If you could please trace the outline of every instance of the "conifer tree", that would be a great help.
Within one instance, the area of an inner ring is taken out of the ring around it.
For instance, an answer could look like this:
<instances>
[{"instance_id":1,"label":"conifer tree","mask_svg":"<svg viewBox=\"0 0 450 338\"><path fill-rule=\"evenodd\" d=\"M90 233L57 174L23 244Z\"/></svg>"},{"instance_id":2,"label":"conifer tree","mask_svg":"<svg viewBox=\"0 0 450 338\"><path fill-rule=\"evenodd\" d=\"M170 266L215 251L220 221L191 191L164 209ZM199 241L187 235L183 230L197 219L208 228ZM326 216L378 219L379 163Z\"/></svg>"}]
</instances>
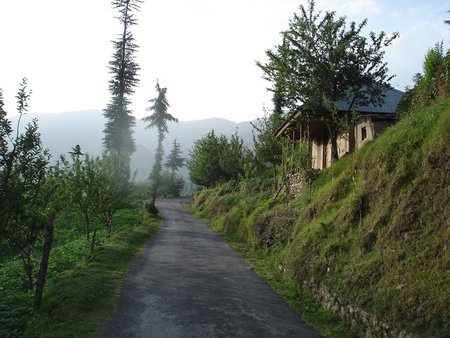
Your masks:
<instances>
[{"instance_id":1,"label":"conifer tree","mask_svg":"<svg viewBox=\"0 0 450 338\"><path fill-rule=\"evenodd\" d=\"M165 165L166 168L170 169L172 174L173 174L177 171L184 166L185 159L181 156L182 150L181 152L181 147L180 143L178 143L176 139L175 139L173 143L172 149L166 160Z\"/></svg>"},{"instance_id":2,"label":"conifer tree","mask_svg":"<svg viewBox=\"0 0 450 338\"><path fill-rule=\"evenodd\" d=\"M109 68L112 78L109 82L109 90L111 94L111 100L104 111L104 115L107 120L104 131L103 143L107 151L114 150L128 158L135 151L135 145L132 133L132 129L135 124L135 120L129 107L130 103L129 97L134 93L134 88L140 83L136 75L140 69L135 59L135 53L138 47L131 31L131 27L137 23L133 13L139 11L141 0L113 0L112 5L114 9L118 10L119 14L118 18L122 25L123 29L118 39L113 42L114 49L113 58L109 63Z\"/></svg>"},{"instance_id":3,"label":"conifer tree","mask_svg":"<svg viewBox=\"0 0 450 338\"><path fill-rule=\"evenodd\" d=\"M157 93L157 97L148 101L153 104L147 108L148 112L153 112L152 114L141 119L149 124L145 127L148 129L154 127L158 130L158 143L155 155L155 161L150 176L151 182L151 197L150 210L156 214L155 202L158 194L158 189L160 185L161 181L162 162L164 154L163 143L165 135L168 131L167 121L171 121L178 122L178 119L177 119L167 112L169 105L168 101L166 97L167 88L161 88L158 81L156 87Z\"/></svg>"},{"instance_id":4,"label":"conifer tree","mask_svg":"<svg viewBox=\"0 0 450 338\"><path fill-rule=\"evenodd\" d=\"M185 158L181 157L182 152L180 142L179 144L176 139L173 142L172 148L164 164L165 167L170 170L170 172L164 171L161 176L162 195L173 197L179 197L184 187L185 181L182 177L177 174L180 168L182 168L185 164Z\"/></svg>"}]
</instances>

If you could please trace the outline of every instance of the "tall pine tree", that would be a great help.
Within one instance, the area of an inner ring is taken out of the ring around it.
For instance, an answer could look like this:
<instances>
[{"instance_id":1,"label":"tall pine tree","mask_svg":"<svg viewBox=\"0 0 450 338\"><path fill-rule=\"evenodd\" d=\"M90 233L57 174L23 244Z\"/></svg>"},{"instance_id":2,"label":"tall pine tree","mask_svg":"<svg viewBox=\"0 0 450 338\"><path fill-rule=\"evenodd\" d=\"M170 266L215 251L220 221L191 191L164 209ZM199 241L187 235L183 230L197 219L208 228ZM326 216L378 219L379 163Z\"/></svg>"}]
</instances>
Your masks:
<instances>
[{"instance_id":1,"label":"tall pine tree","mask_svg":"<svg viewBox=\"0 0 450 338\"><path fill-rule=\"evenodd\" d=\"M185 158L181 157L182 153L180 142L179 144L176 139L173 142L172 150L168 156L166 161L164 165L165 165L165 167L171 170L171 175L175 175L176 171L177 171L184 166Z\"/></svg>"},{"instance_id":2,"label":"tall pine tree","mask_svg":"<svg viewBox=\"0 0 450 338\"><path fill-rule=\"evenodd\" d=\"M111 100L104 112L107 121L105 125L103 143L107 151L113 150L129 158L135 149L135 144L132 129L135 124L135 120L129 107L130 103L129 96L133 94L135 88L139 82L137 74L140 69L135 59L135 53L138 47L131 32L130 28L138 22L134 17L134 12L139 11L141 0L113 0L112 5L114 9L118 10L119 14L118 18L122 24L123 30L117 40L113 41L114 51L112 61L109 62L109 67L112 78L109 82L109 90L111 94Z\"/></svg>"},{"instance_id":3,"label":"tall pine tree","mask_svg":"<svg viewBox=\"0 0 450 338\"><path fill-rule=\"evenodd\" d=\"M149 124L145 127L148 128L156 127L158 131L158 144L155 156L155 160L150 177L152 182L151 187L151 201L150 208L152 212L156 213L155 203L158 193L158 189L160 185L161 181L162 162L164 154L163 143L165 135L168 131L167 121L179 122L176 118L167 112L169 105L166 95L167 88L161 88L157 81L156 87L157 93L157 97L148 101L153 104L146 110L154 113L141 119Z\"/></svg>"}]
</instances>

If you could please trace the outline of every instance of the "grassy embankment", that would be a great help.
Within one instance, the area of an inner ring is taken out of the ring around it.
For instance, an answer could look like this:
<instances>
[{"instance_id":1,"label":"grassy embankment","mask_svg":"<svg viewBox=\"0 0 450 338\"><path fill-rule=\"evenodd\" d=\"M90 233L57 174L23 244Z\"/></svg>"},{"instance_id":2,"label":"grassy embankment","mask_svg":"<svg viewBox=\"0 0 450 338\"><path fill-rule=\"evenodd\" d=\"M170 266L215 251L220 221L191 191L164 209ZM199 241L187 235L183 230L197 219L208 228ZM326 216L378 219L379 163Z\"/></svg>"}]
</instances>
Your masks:
<instances>
[{"instance_id":1,"label":"grassy embankment","mask_svg":"<svg viewBox=\"0 0 450 338\"><path fill-rule=\"evenodd\" d=\"M192 209L194 213L208 220L216 230L222 233L243 252L259 273L292 304L298 309L304 318L329 336L340 337L345 328L339 333L333 325L326 325L330 318L322 310L310 311L310 287L324 287L337 297L340 302L374 315L397 332L403 329L418 336L429 337L448 337L450 330L450 190L450 99L446 99L403 119L376 140L369 142L359 151L340 160L331 167L321 172L310 191L306 190L285 204L281 199L273 202L271 194L248 194L242 191L231 191L225 186L197 193Z\"/></svg>"},{"instance_id":2,"label":"grassy embankment","mask_svg":"<svg viewBox=\"0 0 450 338\"><path fill-rule=\"evenodd\" d=\"M55 241L49 264L49 276L45 291L41 310L33 316L31 312L32 293L23 293L21 286L22 268L16 260L6 261L1 268L0 278L6 298L0 301L0 312L4 315L0 327L0 336L11 337L21 336L28 337L96 337L100 335L102 327L114 309L122 283L134 259L144 244L160 225L162 221L145 216L143 222L135 210L121 210L114 219L113 233L109 238L104 229L98 231L99 244L91 261L86 263L85 256L88 248L82 230L84 225L75 223L73 219L60 219L55 230Z\"/></svg>"}]
</instances>

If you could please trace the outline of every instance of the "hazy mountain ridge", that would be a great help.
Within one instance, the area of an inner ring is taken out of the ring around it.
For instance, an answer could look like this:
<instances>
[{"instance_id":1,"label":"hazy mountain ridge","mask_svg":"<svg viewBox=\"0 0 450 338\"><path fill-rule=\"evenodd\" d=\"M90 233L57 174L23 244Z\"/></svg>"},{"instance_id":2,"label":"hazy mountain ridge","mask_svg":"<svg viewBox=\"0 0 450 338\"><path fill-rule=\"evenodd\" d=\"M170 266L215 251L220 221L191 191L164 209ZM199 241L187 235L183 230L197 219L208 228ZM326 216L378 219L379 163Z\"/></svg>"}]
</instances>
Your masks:
<instances>
[{"instance_id":1,"label":"hazy mountain ridge","mask_svg":"<svg viewBox=\"0 0 450 338\"><path fill-rule=\"evenodd\" d=\"M34 119L38 119L38 124L44 146L49 149L53 159L57 159L62 154L66 154L78 143L83 151L95 156L101 155L103 148L102 140L105 121L102 110L83 110L85 111L66 112L55 114L27 114L22 117L21 128ZM195 140L200 138L212 130L217 134L222 134L229 136L235 133L242 137L247 146L252 145L252 128L250 122L236 123L222 118L210 118L201 120L181 121L177 123L169 122L169 132L164 142L164 147L166 154L170 151L174 138L182 145L183 156L187 158ZM141 180L147 178L150 172L154 159L154 151L157 146L157 129L146 129L143 121L137 119L134 131L134 136L136 143L136 151L132 157L132 170L137 172L136 179ZM14 128L17 124L18 116L13 116L11 120ZM183 169L183 174L186 175L187 171Z\"/></svg>"}]
</instances>

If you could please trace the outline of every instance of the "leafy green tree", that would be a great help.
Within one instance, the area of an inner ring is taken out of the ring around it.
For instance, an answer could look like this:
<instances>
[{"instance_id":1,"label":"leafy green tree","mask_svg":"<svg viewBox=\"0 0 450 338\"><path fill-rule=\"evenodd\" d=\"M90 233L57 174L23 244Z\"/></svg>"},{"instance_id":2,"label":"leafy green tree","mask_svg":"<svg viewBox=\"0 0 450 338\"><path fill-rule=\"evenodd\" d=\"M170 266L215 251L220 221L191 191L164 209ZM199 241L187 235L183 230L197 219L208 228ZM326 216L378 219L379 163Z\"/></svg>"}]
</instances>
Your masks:
<instances>
[{"instance_id":1,"label":"leafy green tree","mask_svg":"<svg viewBox=\"0 0 450 338\"><path fill-rule=\"evenodd\" d=\"M6 155L8 151L8 138L12 133L12 129L10 121L6 118L7 112L3 109L4 105L4 102L3 91L0 87L0 151L2 155L1 161L0 164L2 168L6 163L6 159L7 157Z\"/></svg>"},{"instance_id":2,"label":"leafy green tree","mask_svg":"<svg viewBox=\"0 0 450 338\"><path fill-rule=\"evenodd\" d=\"M117 40L113 41L114 51L112 61L109 62L109 67L112 78L109 82L109 90L112 97L110 102L104 112L107 121L105 125L103 142L107 151L114 150L129 157L135 151L135 145L132 133L132 129L135 124L135 120L129 107L130 103L129 96L133 94L135 88L139 82L137 74L140 69L135 59L135 53L138 47L131 31L131 27L137 23L133 13L139 11L141 0L113 0L112 5L119 13L119 19L123 28L122 32Z\"/></svg>"},{"instance_id":3,"label":"leafy green tree","mask_svg":"<svg viewBox=\"0 0 450 338\"><path fill-rule=\"evenodd\" d=\"M252 132L254 153L257 167L262 169L268 166L273 167L281 163L282 145L275 137L276 132L281 124L283 119L281 115L277 113L271 113L266 112L264 116L259 118L254 122L250 122L253 128Z\"/></svg>"},{"instance_id":4,"label":"leafy green tree","mask_svg":"<svg viewBox=\"0 0 450 338\"><path fill-rule=\"evenodd\" d=\"M426 107L439 98L447 97L450 92L450 53L444 51L442 42L438 42L433 47L428 50L423 62L423 74L419 73L415 74L413 78L414 83L414 87L407 90L400 103L398 109L402 115L406 115L417 110L418 109Z\"/></svg>"},{"instance_id":5,"label":"leafy green tree","mask_svg":"<svg viewBox=\"0 0 450 338\"><path fill-rule=\"evenodd\" d=\"M0 225L0 235L10 248L16 252L22 261L27 279L27 288L32 291L34 284L33 279L34 253L37 241L41 233L48 216L48 205L52 195L46 187L46 176L49 169L49 161L50 157L47 151L43 148L36 120L34 120L26 126L24 131L20 133L20 123L22 116L28 111L28 102L31 92L27 87L27 80L23 79L17 95L17 109L19 116L15 134L10 121L6 119L6 113L3 109L3 98L0 94Z\"/></svg>"},{"instance_id":6,"label":"leafy green tree","mask_svg":"<svg viewBox=\"0 0 450 338\"><path fill-rule=\"evenodd\" d=\"M190 158L188 162L189 175L192 182L198 185L205 186L209 188L214 186L219 183L231 180L238 180L244 172L244 166L250 155L248 150L244 147L242 139L235 134L228 140L226 136L221 135L217 137L213 130L202 138L194 142L193 148L190 153Z\"/></svg>"},{"instance_id":7,"label":"leafy green tree","mask_svg":"<svg viewBox=\"0 0 450 338\"><path fill-rule=\"evenodd\" d=\"M158 212L155 206L155 202L158 195L158 189L161 183L161 178L162 164L164 153L163 142L165 138L165 135L168 131L168 127L167 123L170 121L179 122L176 118L167 112L169 105L168 101L166 97L167 88L162 88L157 81L156 85L157 97L149 100L152 105L146 109L148 112L152 112L152 114L142 119L144 121L148 123L146 127L147 129L155 127L158 132L158 143L155 155L155 161L150 176L151 182L151 196L150 209L154 212Z\"/></svg>"},{"instance_id":8,"label":"leafy green tree","mask_svg":"<svg viewBox=\"0 0 450 338\"><path fill-rule=\"evenodd\" d=\"M35 310L40 308L45 285L50 253L53 243L53 234L57 215L66 208L67 190L58 169L49 165L50 157L47 150L43 149L36 119L26 126L24 131L20 133L20 121L28 109L28 102L31 92L27 88L27 80L23 79L17 96L19 117L15 135L10 121L6 119L6 113L3 109L3 97L0 89L0 245L6 242L11 249L16 252L22 260L27 280L27 289L32 290L35 286L33 306ZM35 251L40 245L40 238L43 238L42 251L36 282L34 282L34 263Z\"/></svg>"},{"instance_id":9,"label":"leafy green tree","mask_svg":"<svg viewBox=\"0 0 450 338\"><path fill-rule=\"evenodd\" d=\"M336 18L335 12L317 13L315 9L315 3L311 0L308 8L300 5L300 15L295 14L289 25L289 29L283 33L283 41L276 49L267 51L268 62L263 64L258 61L257 65L263 70L265 78L274 84L273 90L281 97L283 102L293 113L301 109L305 117L324 120L330 132L333 160L338 159L337 136L355 120L352 111L356 106L370 103L381 104L383 99L383 90L392 77L388 76L387 64L383 60L385 49L399 34L395 33L389 37L383 32L376 34L371 32L369 38L363 37L362 32L367 23L367 19L358 24L352 22L347 26L345 17ZM336 106L343 101L348 103L348 112L344 113Z\"/></svg>"},{"instance_id":10,"label":"leafy green tree","mask_svg":"<svg viewBox=\"0 0 450 338\"><path fill-rule=\"evenodd\" d=\"M85 228L85 236L90 248L89 257L91 257L94 249L97 229L95 222L96 216L99 185L98 174L98 170L95 159L90 157L88 154L82 155L80 153L72 154L71 162L62 155L61 162L63 166L62 171L66 177L66 189L68 189L70 196L70 203L74 211L80 214L83 220Z\"/></svg>"},{"instance_id":11,"label":"leafy green tree","mask_svg":"<svg viewBox=\"0 0 450 338\"><path fill-rule=\"evenodd\" d=\"M1 195L0 204L2 204L2 208L0 210L1 216L7 216L3 214L6 213L5 202L8 202L5 198L7 192L9 176L9 172L12 169L7 167L11 167L11 163L8 141L11 138L13 130L10 121L6 118L7 112L3 109L4 103L3 91L4 90L0 89L0 165L1 189L0 191ZM3 218L1 223L0 221L0 240L6 227L6 224Z\"/></svg>"},{"instance_id":12,"label":"leafy green tree","mask_svg":"<svg viewBox=\"0 0 450 338\"><path fill-rule=\"evenodd\" d=\"M56 217L61 212L68 209L68 191L67 191L64 177L57 167L51 167L46 178L46 183L44 187L48 201L46 208L47 217L45 223L43 231L43 238L42 251L38 274L37 275L33 306L36 311L41 307L43 294L45 285L51 250L53 245L53 237L55 226Z\"/></svg>"},{"instance_id":13,"label":"leafy green tree","mask_svg":"<svg viewBox=\"0 0 450 338\"><path fill-rule=\"evenodd\" d=\"M128 165L128 158L123 154L113 151L103 154L102 158L96 157L90 157L89 154L82 154L80 147L75 147L71 153L71 160L61 157L62 168L60 170L65 179L65 188L68 192L67 197L70 201L73 210L81 215L84 222L86 239L89 246L89 253L88 258L92 257L95 248L98 226L99 222L106 227L108 234L112 233L112 218L117 211L124 206L127 198L130 193L131 182L131 178L127 169Z\"/></svg>"},{"instance_id":14,"label":"leafy green tree","mask_svg":"<svg viewBox=\"0 0 450 338\"><path fill-rule=\"evenodd\" d=\"M273 92L272 96L273 110L273 114L276 116L282 116L284 112L283 111L286 107L285 99L283 95L283 82L282 84L283 79L276 79L276 81L274 84L273 88L268 90Z\"/></svg>"},{"instance_id":15,"label":"leafy green tree","mask_svg":"<svg viewBox=\"0 0 450 338\"><path fill-rule=\"evenodd\" d=\"M116 152L112 151L104 154L101 159L96 158L96 165L98 168L98 187L95 207L96 216L105 226L109 235L112 233L112 219L115 213L126 205L126 201L131 192L131 177L128 170L128 162L126 157Z\"/></svg>"},{"instance_id":16,"label":"leafy green tree","mask_svg":"<svg viewBox=\"0 0 450 338\"><path fill-rule=\"evenodd\" d=\"M248 160L249 156L249 152L245 147L242 139L237 134L233 134L229 139L222 135L220 137L222 145L222 151L220 154L220 158L219 162L221 169L223 173L223 180L227 181L232 180L237 180L241 177L244 172L244 164Z\"/></svg>"},{"instance_id":17,"label":"leafy green tree","mask_svg":"<svg viewBox=\"0 0 450 338\"><path fill-rule=\"evenodd\" d=\"M189 175L192 182L198 185L207 187L208 188L215 186L223 177L220 165L220 154L223 149L223 144L219 138L215 134L213 129L212 131L200 139L195 141L192 149L190 152L190 158L187 163L189 171Z\"/></svg>"}]
</instances>

